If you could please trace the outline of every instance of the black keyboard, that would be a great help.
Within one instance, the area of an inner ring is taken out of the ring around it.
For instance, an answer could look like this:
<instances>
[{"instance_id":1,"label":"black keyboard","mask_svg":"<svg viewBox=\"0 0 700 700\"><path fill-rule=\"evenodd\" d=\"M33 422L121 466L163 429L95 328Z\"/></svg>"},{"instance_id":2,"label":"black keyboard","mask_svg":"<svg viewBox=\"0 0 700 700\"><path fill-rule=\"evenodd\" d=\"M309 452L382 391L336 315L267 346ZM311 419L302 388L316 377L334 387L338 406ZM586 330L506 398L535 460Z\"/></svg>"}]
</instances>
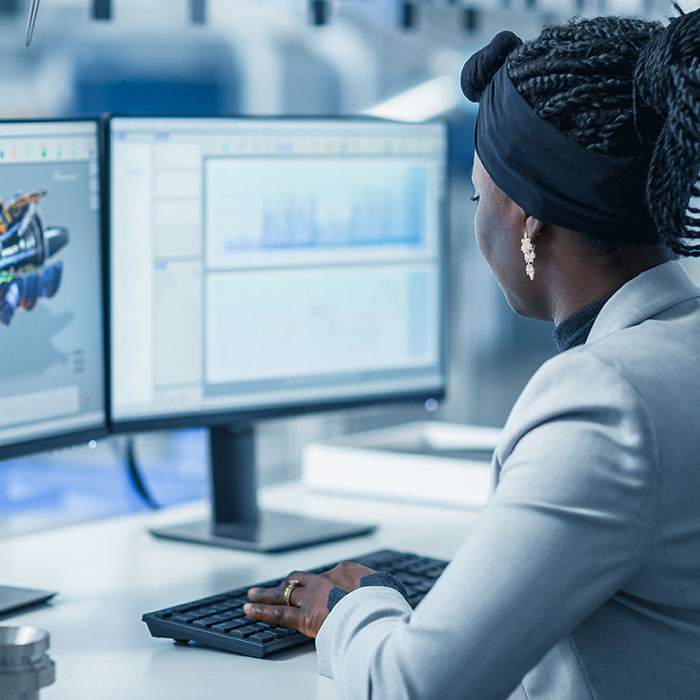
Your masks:
<instances>
[{"instance_id":1,"label":"black keyboard","mask_svg":"<svg viewBox=\"0 0 700 700\"><path fill-rule=\"evenodd\" d=\"M153 637L171 638L180 643L194 642L232 652L255 657L262 658L281 650L308 642L310 638L296 631L257 621L245 615L241 606L248 602L247 591L253 587L273 587L279 585L283 578L259 583L143 615L143 619ZM381 550L351 559L373 569L393 574L405 587L410 605L414 608L427 593L447 565L446 561L390 550ZM337 562L310 571L318 574L333 568Z\"/></svg>"}]
</instances>

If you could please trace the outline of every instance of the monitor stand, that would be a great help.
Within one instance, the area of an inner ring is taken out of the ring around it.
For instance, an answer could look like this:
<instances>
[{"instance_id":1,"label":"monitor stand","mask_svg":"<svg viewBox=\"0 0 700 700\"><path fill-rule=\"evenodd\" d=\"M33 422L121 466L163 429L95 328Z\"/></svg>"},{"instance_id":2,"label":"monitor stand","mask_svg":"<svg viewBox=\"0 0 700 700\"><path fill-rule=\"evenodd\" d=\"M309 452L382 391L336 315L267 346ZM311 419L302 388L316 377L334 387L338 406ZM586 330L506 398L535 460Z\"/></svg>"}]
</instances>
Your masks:
<instances>
[{"instance_id":1,"label":"monitor stand","mask_svg":"<svg viewBox=\"0 0 700 700\"><path fill-rule=\"evenodd\" d=\"M370 533L376 526L308 518L293 514L260 510L258 506L255 461L255 442L254 427L249 424L210 428L210 462L212 515L210 520L193 522L176 526L151 529L152 534L159 537L237 549L264 552L279 552Z\"/></svg>"}]
</instances>

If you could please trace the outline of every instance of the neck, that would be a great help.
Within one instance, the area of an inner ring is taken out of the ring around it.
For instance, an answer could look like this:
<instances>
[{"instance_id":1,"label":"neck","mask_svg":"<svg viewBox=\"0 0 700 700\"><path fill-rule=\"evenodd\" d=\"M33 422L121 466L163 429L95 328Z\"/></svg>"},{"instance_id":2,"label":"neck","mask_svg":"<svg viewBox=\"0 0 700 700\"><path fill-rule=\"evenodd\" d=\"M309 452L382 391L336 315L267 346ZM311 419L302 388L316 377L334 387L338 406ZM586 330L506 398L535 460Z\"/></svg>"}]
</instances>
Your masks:
<instances>
[{"instance_id":1,"label":"neck","mask_svg":"<svg viewBox=\"0 0 700 700\"><path fill-rule=\"evenodd\" d=\"M612 266L599 255L585 256L568 256L563 259L563 264L557 264L557 271L551 279L549 299L550 318L558 325L578 311L605 297L611 296L629 281L646 270L672 259L670 252L657 246L630 246L619 257L626 262L620 266Z\"/></svg>"}]
</instances>

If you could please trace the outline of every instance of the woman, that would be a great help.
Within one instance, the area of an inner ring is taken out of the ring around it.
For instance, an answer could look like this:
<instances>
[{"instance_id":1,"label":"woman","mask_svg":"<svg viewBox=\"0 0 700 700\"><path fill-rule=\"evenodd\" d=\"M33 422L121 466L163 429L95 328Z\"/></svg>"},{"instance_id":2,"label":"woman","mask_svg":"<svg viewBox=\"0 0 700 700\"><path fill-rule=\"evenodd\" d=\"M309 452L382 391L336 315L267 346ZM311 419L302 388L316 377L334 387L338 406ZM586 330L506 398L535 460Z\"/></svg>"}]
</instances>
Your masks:
<instances>
[{"instance_id":1,"label":"woman","mask_svg":"<svg viewBox=\"0 0 700 700\"><path fill-rule=\"evenodd\" d=\"M640 20L605 17L545 29L538 39L523 44L512 33L502 33L466 64L461 81L467 98L480 101L473 178L478 204L475 217L476 239L514 311L529 317L554 320L561 353L540 367L513 408L494 457L496 489L473 531L428 596L413 612L392 580L356 564L345 564L321 576L295 572L277 589L252 589L247 614L316 636L321 672L334 677L343 698L504 698L678 700L700 699L700 292L674 258L679 254L700 255L690 240L700 236L700 11L673 19L668 27Z\"/></svg>"}]
</instances>

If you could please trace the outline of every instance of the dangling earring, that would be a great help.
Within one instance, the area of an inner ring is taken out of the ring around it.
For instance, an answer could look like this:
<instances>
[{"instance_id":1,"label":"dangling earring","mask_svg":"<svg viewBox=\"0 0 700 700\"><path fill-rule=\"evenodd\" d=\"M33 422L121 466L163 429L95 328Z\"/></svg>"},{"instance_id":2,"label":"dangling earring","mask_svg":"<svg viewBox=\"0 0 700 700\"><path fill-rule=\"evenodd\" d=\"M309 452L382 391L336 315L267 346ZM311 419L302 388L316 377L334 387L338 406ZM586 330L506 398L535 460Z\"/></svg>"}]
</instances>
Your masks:
<instances>
[{"instance_id":1,"label":"dangling earring","mask_svg":"<svg viewBox=\"0 0 700 700\"><path fill-rule=\"evenodd\" d=\"M521 248L526 264L526 273L531 280L534 280L535 273L534 264L533 264L536 257L535 247L531 239L525 234L521 242Z\"/></svg>"}]
</instances>

